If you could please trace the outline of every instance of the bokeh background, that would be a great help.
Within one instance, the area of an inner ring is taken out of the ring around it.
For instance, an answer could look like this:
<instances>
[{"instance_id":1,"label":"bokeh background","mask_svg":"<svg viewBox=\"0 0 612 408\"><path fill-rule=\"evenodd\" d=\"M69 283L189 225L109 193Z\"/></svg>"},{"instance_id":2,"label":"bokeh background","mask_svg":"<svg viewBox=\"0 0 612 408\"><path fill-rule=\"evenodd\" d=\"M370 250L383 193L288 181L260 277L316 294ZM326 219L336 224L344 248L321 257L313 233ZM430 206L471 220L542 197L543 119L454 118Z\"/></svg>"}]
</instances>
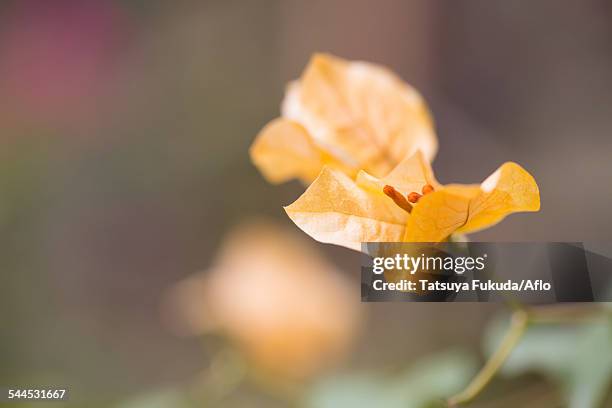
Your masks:
<instances>
[{"instance_id":1,"label":"bokeh background","mask_svg":"<svg viewBox=\"0 0 612 408\"><path fill-rule=\"evenodd\" d=\"M385 64L422 92L434 115L441 148L433 165L441 182L479 182L506 159L519 162L533 174L541 189L542 210L538 213L514 215L496 227L472 236L473 240L514 241L594 241L611 239L612 157L612 7L605 1L557 2L459 1L264 1L21 1L0 2L0 384L68 384L75 406L112 406L135 396L186 384L208 366L220 340L215 337L180 338L165 322L160 306L169 287L194 273L210 268L228 230L253 216L265 216L299 234L281 210L304 190L299 181L277 186L267 184L249 161L248 148L262 125L278 115L285 83L299 76L313 51ZM486 323L501 307L487 304L357 304L364 326L351 353L338 370L394 373L424 355L458 347L482 362L482 338ZM526 384L544 399L540 406L559 406L560 397L550 382L534 373L502 384L495 383L480 406L500 406ZM253 385L239 386L222 406L286 406L287 402ZM338 267L353 286L358 287L359 255L346 249L311 243Z\"/></svg>"}]
</instances>

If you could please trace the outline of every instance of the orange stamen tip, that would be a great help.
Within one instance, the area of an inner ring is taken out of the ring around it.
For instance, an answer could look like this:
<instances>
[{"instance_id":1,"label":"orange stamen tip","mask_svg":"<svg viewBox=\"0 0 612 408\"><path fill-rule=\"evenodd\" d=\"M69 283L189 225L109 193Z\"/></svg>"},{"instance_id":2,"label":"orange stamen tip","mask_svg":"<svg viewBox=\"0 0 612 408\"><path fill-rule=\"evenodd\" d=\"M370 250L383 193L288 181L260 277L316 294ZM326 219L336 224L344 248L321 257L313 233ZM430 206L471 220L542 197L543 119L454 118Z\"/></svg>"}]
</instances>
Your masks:
<instances>
[{"instance_id":1,"label":"orange stamen tip","mask_svg":"<svg viewBox=\"0 0 612 408\"><path fill-rule=\"evenodd\" d=\"M385 185L383 188L383 192L394 201L396 205L397 205L401 208L410 213L412 209L411 204L407 201L405 197L393 187L389 185Z\"/></svg>"},{"instance_id":2,"label":"orange stamen tip","mask_svg":"<svg viewBox=\"0 0 612 408\"><path fill-rule=\"evenodd\" d=\"M430 193L434 191L434 187L432 185L428 184L427 184L422 187L422 191L423 195L429 194Z\"/></svg>"},{"instance_id":3,"label":"orange stamen tip","mask_svg":"<svg viewBox=\"0 0 612 408\"><path fill-rule=\"evenodd\" d=\"M383 192L387 195L391 197L393 196L396 191L393 187L389 185L385 185L383 188Z\"/></svg>"},{"instance_id":4,"label":"orange stamen tip","mask_svg":"<svg viewBox=\"0 0 612 408\"><path fill-rule=\"evenodd\" d=\"M407 197L409 202L413 203L417 203L420 198L422 197L422 195L416 192L410 192Z\"/></svg>"}]
</instances>

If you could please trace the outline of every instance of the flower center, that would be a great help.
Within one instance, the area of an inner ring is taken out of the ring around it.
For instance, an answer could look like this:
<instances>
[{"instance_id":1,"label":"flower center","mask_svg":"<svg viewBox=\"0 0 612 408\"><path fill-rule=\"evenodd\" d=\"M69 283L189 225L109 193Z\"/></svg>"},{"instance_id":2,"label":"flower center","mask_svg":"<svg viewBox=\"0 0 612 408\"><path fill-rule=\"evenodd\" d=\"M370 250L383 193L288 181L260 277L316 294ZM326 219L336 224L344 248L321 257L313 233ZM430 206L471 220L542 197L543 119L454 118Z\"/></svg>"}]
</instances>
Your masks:
<instances>
[{"instance_id":1,"label":"flower center","mask_svg":"<svg viewBox=\"0 0 612 408\"><path fill-rule=\"evenodd\" d=\"M389 185L385 185L383 189L384 194L390 197L399 207L403 209L409 213L412 211L412 206L404 196L393 187Z\"/></svg>"},{"instance_id":2,"label":"flower center","mask_svg":"<svg viewBox=\"0 0 612 408\"><path fill-rule=\"evenodd\" d=\"M417 203L422 196L430 193L434 191L434 187L429 184L425 184L422 189L422 194L415 192L411 192L405 197L398 191L393 187L389 185L385 185L383 189L384 194L391 198L399 207L410 213L413 207L411 203Z\"/></svg>"}]
</instances>

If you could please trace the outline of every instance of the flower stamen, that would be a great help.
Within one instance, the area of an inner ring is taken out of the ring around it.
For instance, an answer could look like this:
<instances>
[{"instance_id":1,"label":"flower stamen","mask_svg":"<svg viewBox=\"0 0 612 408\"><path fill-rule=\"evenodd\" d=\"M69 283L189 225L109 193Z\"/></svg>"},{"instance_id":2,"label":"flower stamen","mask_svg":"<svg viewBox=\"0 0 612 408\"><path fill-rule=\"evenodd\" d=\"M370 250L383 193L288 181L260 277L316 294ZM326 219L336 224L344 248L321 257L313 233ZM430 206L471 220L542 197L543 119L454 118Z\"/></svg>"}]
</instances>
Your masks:
<instances>
[{"instance_id":1,"label":"flower stamen","mask_svg":"<svg viewBox=\"0 0 612 408\"><path fill-rule=\"evenodd\" d=\"M434 187L433 186L429 184L425 184L422 188L422 194L420 194L416 192L412 192L407 195L407 198L409 202L413 203L417 203L422 196L430 193L434 191Z\"/></svg>"},{"instance_id":2,"label":"flower stamen","mask_svg":"<svg viewBox=\"0 0 612 408\"><path fill-rule=\"evenodd\" d=\"M391 198L395 203L397 205L409 213L412 211L412 206L404 196L393 187L389 185L385 185L383 189L384 194Z\"/></svg>"},{"instance_id":3,"label":"flower stamen","mask_svg":"<svg viewBox=\"0 0 612 408\"><path fill-rule=\"evenodd\" d=\"M417 203L418 201L422 196L422 195L416 192L412 192L407 195L407 197L408 201L412 203Z\"/></svg>"},{"instance_id":4,"label":"flower stamen","mask_svg":"<svg viewBox=\"0 0 612 408\"><path fill-rule=\"evenodd\" d=\"M430 184L426 184L422 187L422 191L423 195L425 195L430 193L434 191L434 187Z\"/></svg>"}]
</instances>

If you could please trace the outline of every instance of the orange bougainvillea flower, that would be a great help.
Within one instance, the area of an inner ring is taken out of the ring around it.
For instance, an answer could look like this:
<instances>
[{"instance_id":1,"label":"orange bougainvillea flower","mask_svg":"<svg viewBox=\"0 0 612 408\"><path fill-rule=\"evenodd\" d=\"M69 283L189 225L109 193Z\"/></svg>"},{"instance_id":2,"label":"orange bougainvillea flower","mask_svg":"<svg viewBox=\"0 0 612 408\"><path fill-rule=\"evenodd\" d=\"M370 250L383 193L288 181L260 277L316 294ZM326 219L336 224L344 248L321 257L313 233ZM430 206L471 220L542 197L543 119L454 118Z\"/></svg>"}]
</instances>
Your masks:
<instances>
[{"instance_id":1,"label":"orange bougainvillea flower","mask_svg":"<svg viewBox=\"0 0 612 408\"><path fill-rule=\"evenodd\" d=\"M239 348L258 373L273 379L294 381L306 379L337 362L349 349L358 329L359 309L358 284L351 289L351 284L307 242L289 231L268 222L257 221L240 226L226 239L215 264L210 271L193 276L178 284L169 295L165 314L169 323L183 334L223 333Z\"/></svg>"},{"instance_id":2,"label":"orange bougainvillea flower","mask_svg":"<svg viewBox=\"0 0 612 408\"><path fill-rule=\"evenodd\" d=\"M315 54L300 79L289 84L282 106L282 115L268 124L258 135L250 150L252 160L270 182L279 183L296 177L308 184L314 180L325 165L354 177L361 168L376 177L384 176L407 156L418 150L422 151L428 160L432 160L437 150L437 141L428 109L419 93L388 70L380 66L364 62L351 62L325 54Z\"/></svg>"},{"instance_id":3,"label":"orange bougainvillea flower","mask_svg":"<svg viewBox=\"0 0 612 408\"><path fill-rule=\"evenodd\" d=\"M467 233L483 229L497 223L511 213L525 211L538 211L540 207L539 189L533 177L518 164L511 162L505 163L479 185L441 184L436 181L429 163L420 151L402 162L381 180L361 170L355 181L333 168L327 166L299 199L285 208L288 215L301 229L318 241L332 243L359 250L361 242L440 242L446 240L454 233Z\"/></svg>"}]
</instances>

